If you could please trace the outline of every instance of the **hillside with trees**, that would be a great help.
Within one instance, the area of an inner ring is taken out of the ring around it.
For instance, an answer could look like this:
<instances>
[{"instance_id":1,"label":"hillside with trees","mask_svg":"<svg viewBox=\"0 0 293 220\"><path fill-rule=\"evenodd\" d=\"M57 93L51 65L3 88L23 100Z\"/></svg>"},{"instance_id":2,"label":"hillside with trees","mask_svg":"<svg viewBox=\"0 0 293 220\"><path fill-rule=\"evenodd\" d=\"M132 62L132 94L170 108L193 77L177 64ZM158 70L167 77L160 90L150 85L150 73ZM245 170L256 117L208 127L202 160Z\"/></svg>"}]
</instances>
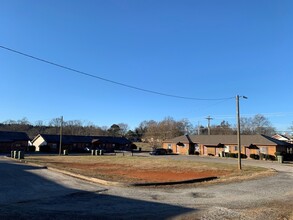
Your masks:
<instances>
[{"instance_id":1,"label":"hillside with trees","mask_svg":"<svg viewBox=\"0 0 293 220\"><path fill-rule=\"evenodd\" d=\"M150 121L143 121L134 129L132 131L126 123L120 123L114 124L109 127L105 126L98 126L91 123L86 123L86 124L79 120L73 120L63 121L62 126L62 133L65 135L75 135L98 136L123 136L132 141L139 142L144 142L148 143L152 146L159 146L162 141L168 139L187 134L193 134L208 135L208 128L201 125L195 128L188 119L176 120L171 117L167 117L160 121L148 120ZM25 132L32 138L39 134L59 134L60 132L61 118L54 118L46 124L40 120L34 123L29 122L26 118L18 120L7 120L1 123L0 124L0 131L18 131ZM264 134L270 136L276 133L275 129L267 118L259 114L249 118L241 118L241 134ZM236 126L226 121L222 121L219 125L210 125L210 133L214 135L221 135L236 134Z\"/></svg>"}]
</instances>

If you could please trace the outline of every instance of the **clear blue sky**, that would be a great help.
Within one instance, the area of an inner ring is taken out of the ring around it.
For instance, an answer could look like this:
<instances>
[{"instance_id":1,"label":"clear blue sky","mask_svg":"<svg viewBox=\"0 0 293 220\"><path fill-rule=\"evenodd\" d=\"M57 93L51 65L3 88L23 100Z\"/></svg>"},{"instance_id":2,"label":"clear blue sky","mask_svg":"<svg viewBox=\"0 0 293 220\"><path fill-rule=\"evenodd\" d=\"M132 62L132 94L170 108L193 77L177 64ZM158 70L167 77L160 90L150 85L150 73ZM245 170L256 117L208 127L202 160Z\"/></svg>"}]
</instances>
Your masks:
<instances>
[{"instance_id":1,"label":"clear blue sky","mask_svg":"<svg viewBox=\"0 0 293 220\"><path fill-rule=\"evenodd\" d=\"M248 100L240 99L241 112L243 116L265 115L278 130L288 130L293 120L292 98L293 64L293 0L220 0L92 0L23 0L0 0L0 45L100 77L148 90L179 96L210 99L234 97L238 94L247 96ZM48 121L53 118L64 116L64 120L75 120L90 121L99 126L110 126L114 123L126 123L133 129L144 120L163 120L167 115L177 120L188 118L195 126L199 122L205 126L208 114L214 118L212 125L227 119L231 124L235 125L235 98L224 101L203 101L179 99L152 94L117 85L56 67L16 54L0 48L1 104L0 122L10 119L16 120L26 117L33 123L38 120Z\"/></svg>"}]
</instances>

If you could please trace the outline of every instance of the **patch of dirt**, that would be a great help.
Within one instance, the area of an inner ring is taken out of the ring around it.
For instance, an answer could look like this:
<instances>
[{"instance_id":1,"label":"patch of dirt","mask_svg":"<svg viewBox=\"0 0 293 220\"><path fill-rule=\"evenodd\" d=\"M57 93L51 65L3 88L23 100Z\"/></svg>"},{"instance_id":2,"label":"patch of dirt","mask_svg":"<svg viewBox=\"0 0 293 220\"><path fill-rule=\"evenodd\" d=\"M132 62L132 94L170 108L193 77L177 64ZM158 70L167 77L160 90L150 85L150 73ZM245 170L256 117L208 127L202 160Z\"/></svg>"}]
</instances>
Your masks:
<instances>
[{"instance_id":1,"label":"patch of dirt","mask_svg":"<svg viewBox=\"0 0 293 220\"><path fill-rule=\"evenodd\" d=\"M155 170L151 169L137 169L137 167L128 166L120 164L115 164L93 163L89 164L73 163L66 163L58 162L58 167L62 167L67 170L76 171L81 174L94 177L101 178L108 180L117 181L122 181L131 183L136 182L136 183L145 182L165 182L189 180L193 179L209 177L220 177L228 175L229 173L228 171L218 170L185 170L161 168Z\"/></svg>"}]
</instances>

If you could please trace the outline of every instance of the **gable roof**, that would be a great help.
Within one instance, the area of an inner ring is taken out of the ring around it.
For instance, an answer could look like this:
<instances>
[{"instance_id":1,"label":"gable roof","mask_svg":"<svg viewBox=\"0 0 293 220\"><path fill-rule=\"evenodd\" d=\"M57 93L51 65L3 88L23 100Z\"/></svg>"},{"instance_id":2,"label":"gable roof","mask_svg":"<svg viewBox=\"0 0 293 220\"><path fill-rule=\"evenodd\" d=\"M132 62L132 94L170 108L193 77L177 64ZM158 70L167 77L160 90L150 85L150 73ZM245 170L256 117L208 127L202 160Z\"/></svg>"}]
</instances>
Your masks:
<instances>
[{"instance_id":1,"label":"gable roof","mask_svg":"<svg viewBox=\"0 0 293 220\"><path fill-rule=\"evenodd\" d=\"M189 136L193 143L202 144L209 146L216 146L220 143L229 145L229 144L233 145L237 145L237 135L191 135ZM273 145L286 146L291 145L285 141L281 141L265 135L241 135L241 145L248 146L251 144L258 145ZM163 141L165 142L169 142L176 143L181 142L186 143L186 135L178 137L169 140Z\"/></svg>"},{"instance_id":2,"label":"gable roof","mask_svg":"<svg viewBox=\"0 0 293 220\"><path fill-rule=\"evenodd\" d=\"M0 131L0 142L4 143L4 142L8 143L6 142L24 141L28 141L30 140L28 136L25 132L20 132L4 131Z\"/></svg>"},{"instance_id":3,"label":"gable roof","mask_svg":"<svg viewBox=\"0 0 293 220\"><path fill-rule=\"evenodd\" d=\"M125 144L128 144L133 143L124 137L120 137L106 136L93 136L92 143L98 141L98 142L107 143Z\"/></svg>"},{"instance_id":4,"label":"gable roof","mask_svg":"<svg viewBox=\"0 0 293 220\"><path fill-rule=\"evenodd\" d=\"M288 140L292 139L292 137L288 135L276 134L272 136L273 138L281 140L282 139L287 140L285 141L290 141Z\"/></svg>"},{"instance_id":5,"label":"gable roof","mask_svg":"<svg viewBox=\"0 0 293 220\"><path fill-rule=\"evenodd\" d=\"M190 137L192 136L186 135L182 135L184 136L179 136L174 138L163 141L164 142L177 143L181 142L182 143L191 143L193 142Z\"/></svg>"},{"instance_id":6,"label":"gable roof","mask_svg":"<svg viewBox=\"0 0 293 220\"><path fill-rule=\"evenodd\" d=\"M130 144L131 142L127 139L124 137L101 136L91 136L71 135L62 135L62 143L65 144L82 143L86 143L90 144L94 141L99 141L103 143L107 143L124 144ZM59 143L60 141L60 135L38 134L32 141L33 143L37 138L41 136L47 143Z\"/></svg>"}]
</instances>

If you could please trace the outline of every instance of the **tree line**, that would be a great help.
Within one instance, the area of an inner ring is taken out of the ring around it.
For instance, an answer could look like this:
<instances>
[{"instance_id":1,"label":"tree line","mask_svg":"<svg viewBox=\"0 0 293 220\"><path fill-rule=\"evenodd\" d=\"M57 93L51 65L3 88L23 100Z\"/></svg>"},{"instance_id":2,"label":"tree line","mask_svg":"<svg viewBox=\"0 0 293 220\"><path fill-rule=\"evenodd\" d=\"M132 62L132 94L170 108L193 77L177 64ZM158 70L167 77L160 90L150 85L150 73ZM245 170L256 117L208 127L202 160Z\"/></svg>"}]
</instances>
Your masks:
<instances>
[{"instance_id":1,"label":"tree line","mask_svg":"<svg viewBox=\"0 0 293 220\"><path fill-rule=\"evenodd\" d=\"M211 135L232 135L237 133L236 125L231 125L226 120L217 125L211 125L210 128L201 125L199 126L194 126L188 119L176 120L171 117L167 117L160 121L146 120L141 122L135 129L131 130L127 123L120 123L114 124L109 127L105 126L98 126L91 123L85 123L79 120L73 120L63 121L62 126L62 134L67 135L105 136L123 136L133 141L140 141L147 142L154 146L158 146L164 140L187 134L194 134L207 135L209 129ZM46 124L40 120L32 124L25 118L18 120L7 120L1 123L0 124L0 130L4 131L20 131L25 132L32 138L39 134L59 134L60 132L61 118L54 118ZM258 114L253 117L242 117L240 121L241 129L241 134L263 134L271 136L276 133L275 129L267 118L262 115Z\"/></svg>"}]
</instances>

